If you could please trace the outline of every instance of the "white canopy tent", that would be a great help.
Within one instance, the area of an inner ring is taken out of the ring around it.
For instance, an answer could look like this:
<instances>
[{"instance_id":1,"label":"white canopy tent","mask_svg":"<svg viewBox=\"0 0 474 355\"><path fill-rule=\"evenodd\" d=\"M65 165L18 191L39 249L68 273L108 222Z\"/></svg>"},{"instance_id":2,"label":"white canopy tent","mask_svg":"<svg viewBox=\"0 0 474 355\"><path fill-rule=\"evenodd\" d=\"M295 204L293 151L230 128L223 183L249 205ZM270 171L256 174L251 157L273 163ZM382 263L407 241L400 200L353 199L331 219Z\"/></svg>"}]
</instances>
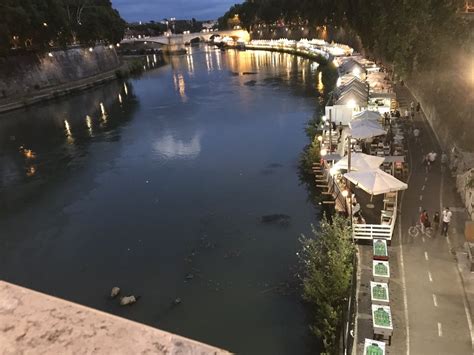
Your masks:
<instances>
[{"instance_id":1,"label":"white canopy tent","mask_svg":"<svg viewBox=\"0 0 474 355\"><path fill-rule=\"evenodd\" d=\"M383 129L382 125L380 124L376 121L369 119L360 119L356 120L352 120L350 123L350 126L351 128L368 127L380 129L384 130Z\"/></svg>"},{"instance_id":2,"label":"white canopy tent","mask_svg":"<svg viewBox=\"0 0 474 355\"><path fill-rule=\"evenodd\" d=\"M364 110L364 111L354 114L353 119L356 120L377 120L381 119L381 116L379 112L375 111Z\"/></svg>"},{"instance_id":3,"label":"white canopy tent","mask_svg":"<svg viewBox=\"0 0 474 355\"><path fill-rule=\"evenodd\" d=\"M356 126L355 128L351 128L351 137L357 139L366 139L378 136L387 134L388 133L384 130L376 127L366 126L368 125L365 125L361 126Z\"/></svg>"},{"instance_id":4,"label":"white canopy tent","mask_svg":"<svg viewBox=\"0 0 474 355\"><path fill-rule=\"evenodd\" d=\"M376 169L384 162L385 158L383 157L379 157L362 153L351 153L351 171L368 171ZM332 168L336 170L344 169L348 170L348 156L345 156L335 164Z\"/></svg>"},{"instance_id":5,"label":"white canopy tent","mask_svg":"<svg viewBox=\"0 0 474 355\"><path fill-rule=\"evenodd\" d=\"M404 190L408 188L407 184L397 179L391 175L379 169L375 169L377 170L351 172L344 174L345 178L350 181L358 187L365 191L371 195L377 195L395 191Z\"/></svg>"}]
</instances>

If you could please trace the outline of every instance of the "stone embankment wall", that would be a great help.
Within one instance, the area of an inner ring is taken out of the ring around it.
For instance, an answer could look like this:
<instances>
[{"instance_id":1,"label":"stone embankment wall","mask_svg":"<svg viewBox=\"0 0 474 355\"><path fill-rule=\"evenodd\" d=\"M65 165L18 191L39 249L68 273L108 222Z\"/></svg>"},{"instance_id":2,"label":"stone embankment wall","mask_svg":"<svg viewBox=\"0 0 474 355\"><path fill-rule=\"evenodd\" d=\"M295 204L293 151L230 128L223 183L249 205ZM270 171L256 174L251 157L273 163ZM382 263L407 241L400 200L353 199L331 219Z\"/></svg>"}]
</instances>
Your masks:
<instances>
[{"instance_id":1,"label":"stone embankment wall","mask_svg":"<svg viewBox=\"0 0 474 355\"><path fill-rule=\"evenodd\" d=\"M91 77L114 69L120 67L120 61L114 48L99 46L95 46L91 52L88 48L73 48L62 51L53 51L51 56L46 53L39 55L20 55L0 58L0 99L5 99L29 95L34 95L37 91Z\"/></svg>"}]
</instances>

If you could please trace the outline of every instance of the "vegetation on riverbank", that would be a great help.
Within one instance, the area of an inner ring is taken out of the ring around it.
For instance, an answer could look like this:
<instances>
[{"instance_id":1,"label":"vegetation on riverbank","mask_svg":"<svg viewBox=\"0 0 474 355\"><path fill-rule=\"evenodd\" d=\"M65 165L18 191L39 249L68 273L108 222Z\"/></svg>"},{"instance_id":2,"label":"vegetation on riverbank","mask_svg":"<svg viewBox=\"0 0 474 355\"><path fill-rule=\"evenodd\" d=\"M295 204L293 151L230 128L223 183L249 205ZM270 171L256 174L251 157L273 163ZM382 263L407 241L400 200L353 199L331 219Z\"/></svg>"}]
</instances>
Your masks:
<instances>
[{"instance_id":1,"label":"vegetation on riverbank","mask_svg":"<svg viewBox=\"0 0 474 355\"><path fill-rule=\"evenodd\" d=\"M343 312L348 298L354 270L353 264L355 252L355 247L352 241L351 228L348 219L340 215L336 214L329 220L324 216L319 225L319 229L313 228L311 237L301 236L302 249L299 256L303 266L303 297L310 305L312 322L311 330L322 341L326 354L339 354L339 340L342 329Z\"/></svg>"},{"instance_id":2,"label":"vegetation on riverbank","mask_svg":"<svg viewBox=\"0 0 474 355\"><path fill-rule=\"evenodd\" d=\"M98 42L102 42L115 44L123 38L125 27L125 22L120 16L117 10L113 9L110 0L47 0L43 1L31 0L2 0L0 7L0 55L8 54L13 51L24 50L43 50L53 47L65 47L72 44L92 45Z\"/></svg>"}]
</instances>

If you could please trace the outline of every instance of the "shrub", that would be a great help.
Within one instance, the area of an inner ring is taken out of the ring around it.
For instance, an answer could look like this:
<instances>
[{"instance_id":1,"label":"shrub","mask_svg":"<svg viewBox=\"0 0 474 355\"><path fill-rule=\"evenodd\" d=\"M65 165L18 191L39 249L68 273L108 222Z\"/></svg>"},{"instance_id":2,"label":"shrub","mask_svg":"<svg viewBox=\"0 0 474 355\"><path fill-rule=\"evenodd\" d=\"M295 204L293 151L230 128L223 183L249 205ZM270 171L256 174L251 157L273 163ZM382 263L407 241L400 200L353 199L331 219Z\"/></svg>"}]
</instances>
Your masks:
<instances>
[{"instance_id":1,"label":"shrub","mask_svg":"<svg viewBox=\"0 0 474 355\"><path fill-rule=\"evenodd\" d=\"M336 214L330 222L324 215L320 223L319 231L312 227L313 236L309 237L302 236L300 240L302 245L302 251L298 253L304 269L302 278L303 284L303 298L310 305L312 321L311 330L322 341L326 354L338 354L338 341L342 326L341 322L346 301L349 296L350 285L353 271L353 260L355 253L355 248L352 242L351 228L347 218Z\"/></svg>"}]
</instances>

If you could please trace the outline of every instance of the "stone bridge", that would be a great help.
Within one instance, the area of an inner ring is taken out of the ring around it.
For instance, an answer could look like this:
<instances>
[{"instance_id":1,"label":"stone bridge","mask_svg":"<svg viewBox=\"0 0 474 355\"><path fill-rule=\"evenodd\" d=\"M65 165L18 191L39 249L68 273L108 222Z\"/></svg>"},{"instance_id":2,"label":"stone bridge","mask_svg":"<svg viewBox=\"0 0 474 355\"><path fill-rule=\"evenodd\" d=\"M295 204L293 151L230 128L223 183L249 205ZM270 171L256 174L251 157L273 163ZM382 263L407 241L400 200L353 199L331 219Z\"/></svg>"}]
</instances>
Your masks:
<instances>
[{"instance_id":1,"label":"stone bridge","mask_svg":"<svg viewBox=\"0 0 474 355\"><path fill-rule=\"evenodd\" d=\"M142 38L135 38L125 39L121 41L121 44L136 44L153 45L153 44L165 47L166 50L171 51L175 51L184 48L184 45L196 39L206 42L210 41L212 37L219 36L224 37L226 36L231 37L237 40L242 40L248 42L250 39L250 34L245 30L222 30L224 31L202 32L159 36Z\"/></svg>"}]
</instances>

